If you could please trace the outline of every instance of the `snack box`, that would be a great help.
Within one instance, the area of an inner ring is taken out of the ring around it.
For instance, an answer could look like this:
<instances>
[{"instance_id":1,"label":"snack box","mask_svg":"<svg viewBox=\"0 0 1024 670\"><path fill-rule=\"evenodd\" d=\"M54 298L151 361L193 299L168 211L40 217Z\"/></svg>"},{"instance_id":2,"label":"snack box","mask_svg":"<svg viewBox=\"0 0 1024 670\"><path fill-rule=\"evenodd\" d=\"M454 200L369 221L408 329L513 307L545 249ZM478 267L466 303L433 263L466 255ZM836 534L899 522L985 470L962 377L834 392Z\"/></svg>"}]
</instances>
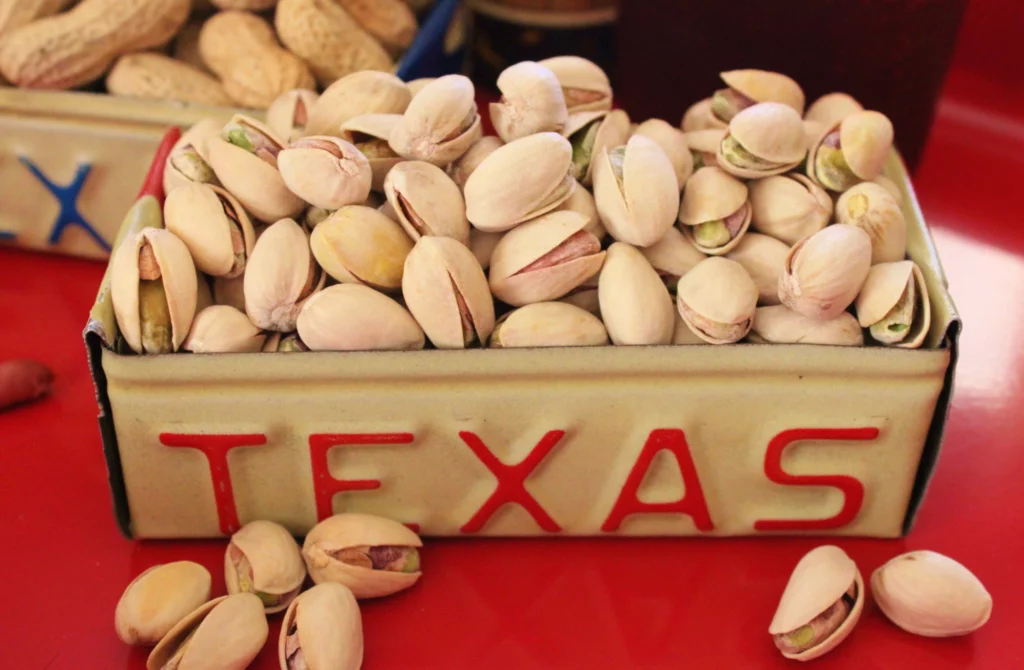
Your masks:
<instances>
[{"instance_id":1,"label":"snack box","mask_svg":"<svg viewBox=\"0 0 1024 670\"><path fill-rule=\"evenodd\" d=\"M303 536L318 520L345 510L393 517L427 536L624 536L846 535L894 538L909 532L940 452L953 381L960 324L940 263L901 160L894 151L885 172L904 192L910 257L921 266L932 302L932 328L922 349L755 344L441 351L133 355L120 344L110 297L108 268L84 333L100 409L99 419L117 521L125 536L144 538L222 537L254 519L270 519ZM144 192L158 194L164 155L178 134L172 130L155 158ZM133 232L130 220L117 238Z\"/></svg>"}]
</instances>

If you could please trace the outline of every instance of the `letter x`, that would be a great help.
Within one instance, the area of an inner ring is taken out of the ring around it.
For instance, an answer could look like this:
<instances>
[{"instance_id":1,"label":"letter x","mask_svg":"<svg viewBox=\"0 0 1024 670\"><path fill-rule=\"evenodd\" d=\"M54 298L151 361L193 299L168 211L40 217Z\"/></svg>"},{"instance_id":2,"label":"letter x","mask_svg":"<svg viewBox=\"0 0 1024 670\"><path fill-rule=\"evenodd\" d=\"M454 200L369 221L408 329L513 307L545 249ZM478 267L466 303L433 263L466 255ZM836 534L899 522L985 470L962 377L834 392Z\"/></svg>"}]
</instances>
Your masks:
<instances>
[{"instance_id":1,"label":"letter x","mask_svg":"<svg viewBox=\"0 0 1024 670\"><path fill-rule=\"evenodd\" d=\"M51 181L27 156L18 156L21 162L43 185L56 199L60 207L58 215L47 242L53 246L59 241L68 226L77 226L81 228L101 246L106 251L111 251L111 246L86 220L78 210L77 202L85 182L91 171L92 165L87 163L79 164L74 177L70 184L64 185L59 185Z\"/></svg>"}]
</instances>

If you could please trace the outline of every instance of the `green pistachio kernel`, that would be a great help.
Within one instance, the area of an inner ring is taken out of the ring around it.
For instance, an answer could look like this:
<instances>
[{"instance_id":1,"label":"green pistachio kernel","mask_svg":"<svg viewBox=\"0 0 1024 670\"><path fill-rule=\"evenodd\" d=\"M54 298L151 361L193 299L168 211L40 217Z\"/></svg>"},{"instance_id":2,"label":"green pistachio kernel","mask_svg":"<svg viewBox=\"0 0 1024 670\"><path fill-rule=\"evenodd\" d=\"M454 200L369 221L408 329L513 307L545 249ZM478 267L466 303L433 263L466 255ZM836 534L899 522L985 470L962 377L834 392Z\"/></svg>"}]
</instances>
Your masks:
<instances>
[{"instance_id":1,"label":"green pistachio kernel","mask_svg":"<svg viewBox=\"0 0 1024 670\"><path fill-rule=\"evenodd\" d=\"M601 119L597 119L581 128L570 137L572 148L572 169L574 178L581 180L585 177L590 166L597 133L600 126Z\"/></svg>"},{"instance_id":2,"label":"green pistachio kernel","mask_svg":"<svg viewBox=\"0 0 1024 670\"><path fill-rule=\"evenodd\" d=\"M617 181L620 190L624 190L624 179L623 175L624 165L624 159L626 151L626 146L619 146L608 152L609 160Z\"/></svg>"},{"instance_id":3,"label":"green pistachio kernel","mask_svg":"<svg viewBox=\"0 0 1024 670\"><path fill-rule=\"evenodd\" d=\"M723 246L727 244L731 241L732 237L723 219L700 224L694 228L694 238L698 244L706 248L715 248Z\"/></svg>"},{"instance_id":4,"label":"green pistachio kernel","mask_svg":"<svg viewBox=\"0 0 1024 670\"><path fill-rule=\"evenodd\" d=\"M755 170L761 170L770 169L778 165L778 164L760 158L751 153L736 140L732 135L727 135L723 141L722 145L722 149L727 161L736 167Z\"/></svg>"},{"instance_id":5,"label":"green pistachio kernel","mask_svg":"<svg viewBox=\"0 0 1024 670\"><path fill-rule=\"evenodd\" d=\"M852 171L847 163L842 151L843 150L825 146L821 146L815 154L815 173L820 183L830 190L837 192L844 192L861 181Z\"/></svg>"},{"instance_id":6,"label":"green pistachio kernel","mask_svg":"<svg viewBox=\"0 0 1024 670\"><path fill-rule=\"evenodd\" d=\"M916 307L916 286L912 276L900 299L882 320L870 326L870 334L876 341L886 344L896 344L902 342L908 334L915 317Z\"/></svg>"}]
</instances>

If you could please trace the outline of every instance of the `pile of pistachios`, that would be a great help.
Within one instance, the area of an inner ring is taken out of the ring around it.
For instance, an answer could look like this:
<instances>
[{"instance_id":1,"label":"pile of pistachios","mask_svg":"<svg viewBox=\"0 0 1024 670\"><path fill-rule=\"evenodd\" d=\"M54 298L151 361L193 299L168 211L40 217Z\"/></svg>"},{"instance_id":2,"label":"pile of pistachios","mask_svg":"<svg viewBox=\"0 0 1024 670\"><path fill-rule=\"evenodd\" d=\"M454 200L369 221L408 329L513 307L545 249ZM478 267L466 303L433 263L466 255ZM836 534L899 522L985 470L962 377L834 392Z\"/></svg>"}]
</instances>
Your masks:
<instances>
[{"instance_id":1,"label":"pile of pistachios","mask_svg":"<svg viewBox=\"0 0 1024 670\"><path fill-rule=\"evenodd\" d=\"M285 93L268 112L267 124L239 114L224 126L204 120L185 133L164 166L165 204L150 226L128 237L114 254L111 296L123 341L136 353L385 350L437 348L758 343L920 347L930 327L929 297L921 269L907 257L902 190L881 174L894 144L890 119L840 93L828 94L807 108L801 86L783 74L750 69L722 73L723 88L685 112L681 129L657 118L634 125L625 111L615 108L608 78L596 65L577 56L511 65L496 80L503 96L487 110L498 136L485 136L471 80L455 74L409 86L386 72L359 72L338 81L320 96L310 90Z\"/></svg>"},{"instance_id":2,"label":"pile of pistachios","mask_svg":"<svg viewBox=\"0 0 1024 670\"><path fill-rule=\"evenodd\" d=\"M358 670L363 663L363 632L358 600L387 596L415 585L420 576L420 538L406 527L388 518L347 512L324 519L309 532L301 549L287 527L264 519L248 523L232 536L223 560L227 595L211 599L211 575L204 566L186 560L153 566L130 582L117 604L114 621L117 634L127 644L153 647L147 662L148 670L176 670L180 668L244 668L257 657L269 636L268 615L284 612L277 651L281 670L333 669ZM315 585L303 592L308 576Z\"/></svg>"}]
</instances>

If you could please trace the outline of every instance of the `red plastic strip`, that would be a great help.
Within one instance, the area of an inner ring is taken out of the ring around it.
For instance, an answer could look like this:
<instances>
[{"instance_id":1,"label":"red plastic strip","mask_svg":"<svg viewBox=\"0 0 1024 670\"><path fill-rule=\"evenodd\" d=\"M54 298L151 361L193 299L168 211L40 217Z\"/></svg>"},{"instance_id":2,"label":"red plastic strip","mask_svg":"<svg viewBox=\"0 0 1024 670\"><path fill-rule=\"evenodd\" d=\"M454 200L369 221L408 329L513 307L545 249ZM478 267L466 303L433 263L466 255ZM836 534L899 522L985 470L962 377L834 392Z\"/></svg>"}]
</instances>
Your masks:
<instances>
[{"instance_id":1,"label":"red plastic strip","mask_svg":"<svg viewBox=\"0 0 1024 670\"><path fill-rule=\"evenodd\" d=\"M166 131L150 165L137 199L150 195L154 196L162 205L164 196L162 183L166 161L174 146L181 136L181 130L177 127L171 127Z\"/></svg>"}]
</instances>

